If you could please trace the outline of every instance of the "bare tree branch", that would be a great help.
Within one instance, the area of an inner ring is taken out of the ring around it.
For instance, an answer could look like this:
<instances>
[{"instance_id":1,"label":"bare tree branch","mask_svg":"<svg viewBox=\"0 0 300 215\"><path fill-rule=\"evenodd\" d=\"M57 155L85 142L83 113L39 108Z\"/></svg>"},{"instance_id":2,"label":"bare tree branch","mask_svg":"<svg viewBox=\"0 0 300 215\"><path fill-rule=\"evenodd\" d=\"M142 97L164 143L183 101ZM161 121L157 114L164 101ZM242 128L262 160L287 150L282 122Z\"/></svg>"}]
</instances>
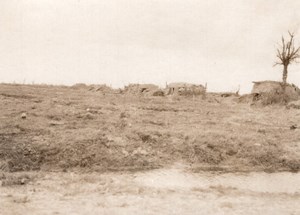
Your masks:
<instances>
[{"instance_id":1,"label":"bare tree branch","mask_svg":"<svg viewBox=\"0 0 300 215\"><path fill-rule=\"evenodd\" d=\"M273 66L274 67L278 65L282 65L283 64L279 62L275 62Z\"/></svg>"},{"instance_id":2,"label":"bare tree branch","mask_svg":"<svg viewBox=\"0 0 300 215\"><path fill-rule=\"evenodd\" d=\"M277 53L276 57L280 60L280 63L276 62L275 63L274 65L284 65L288 66L289 64L293 62L298 58L300 58L299 51L300 53L300 47L295 48L294 39L294 33L291 33L289 30L288 32L290 39L286 42L285 38L282 36L281 40L282 44L281 44L280 48L277 48Z\"/></svg>"}]
</instances>

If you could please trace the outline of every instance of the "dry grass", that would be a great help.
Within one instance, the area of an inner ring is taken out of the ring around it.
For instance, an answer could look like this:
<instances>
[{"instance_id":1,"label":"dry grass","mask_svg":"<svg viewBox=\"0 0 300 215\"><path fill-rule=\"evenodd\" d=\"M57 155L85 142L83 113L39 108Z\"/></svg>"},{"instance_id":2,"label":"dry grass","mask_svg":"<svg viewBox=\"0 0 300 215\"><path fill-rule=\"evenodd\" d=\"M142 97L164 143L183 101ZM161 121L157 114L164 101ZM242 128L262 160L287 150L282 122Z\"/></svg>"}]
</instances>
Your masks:
<instances>
[{"instance_id":1,"label":"dry grass","mask_svg":"<svg viewBox=\"0 0 300 215\"><path fill-rule=\"evenodd\" d=\"M300 134L297 129L291 130L290 126L296 124L300 121L300 114L297 110L276 106L260 108L238 103L238 99L234 97L225 97L215 94L207 94L205 99L198 97L194 98L176 97L141 97L118 94L106 94L96 91L90 91L84 88L77 89L59 86L1 85L0 86L1 111L0 116L0 168L9 171L42 170L52 170L67 171L74 168L78 168L84 171L134 171L152 169L178 162L188 163L195 169L219 169L240 171L251 170L283 171L281 170L300 171L300 146L299 142ZM26 113L26 119L21 118L21 113Z\"/></svg>"}]
</instances>

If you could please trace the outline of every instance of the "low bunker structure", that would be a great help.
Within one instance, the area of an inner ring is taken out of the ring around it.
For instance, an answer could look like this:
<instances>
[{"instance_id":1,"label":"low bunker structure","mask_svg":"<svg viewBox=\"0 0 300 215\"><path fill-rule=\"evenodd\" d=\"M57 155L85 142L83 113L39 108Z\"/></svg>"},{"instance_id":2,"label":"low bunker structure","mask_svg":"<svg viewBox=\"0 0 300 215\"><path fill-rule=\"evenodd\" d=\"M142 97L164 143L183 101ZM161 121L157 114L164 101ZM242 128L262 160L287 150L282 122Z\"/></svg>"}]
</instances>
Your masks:
<instances>
[{"instance_id":1,"label":"low bunker structure","mask_svg":"<svg viewBox=\"0 0 300 215\"><path fill-rule=\"evenodd\" d=\"M179 82L177 83L171 83L167 85L166 92L167 95L178 95L182 96L197 95L204 95L206 92L206 87L205 87L202 85L191 84L189 83Z\"/></svg>"},{"instance_id":2,"label":"low bunker structure","mask_svg":"<svg viewBox=\"0 0 300 215\"><path fill-rule=\"evenodd\" d=\"M294 101L300 99L300 90L296 85L292 84L286 84L286 86L284 86L282 82L272 81L262 81L258 82L252 82L254 83L251 94L254 96L254 100L268 100L267 104L268 103L276 103Z\"/></svg>"}]
</instances>

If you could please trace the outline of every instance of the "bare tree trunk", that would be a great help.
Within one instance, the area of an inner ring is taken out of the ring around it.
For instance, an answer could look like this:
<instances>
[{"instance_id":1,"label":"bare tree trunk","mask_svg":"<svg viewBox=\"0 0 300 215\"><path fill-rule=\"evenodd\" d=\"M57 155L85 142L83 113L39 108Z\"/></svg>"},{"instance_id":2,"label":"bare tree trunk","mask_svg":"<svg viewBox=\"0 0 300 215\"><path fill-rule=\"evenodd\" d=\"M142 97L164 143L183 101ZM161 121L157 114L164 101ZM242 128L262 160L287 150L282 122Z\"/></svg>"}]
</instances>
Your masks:
<instances>
[{"instance_id":1,"label":"bare tree trunk","mask_svg":"<svg viewBox=\"0 0 300 215\"><path fill-rule=\"evenodd\" d=\"M283 87L283 102L286 103L287 103L286 92L287 81L288 69L288 65L284 65L282 80L283 82L282 89Z\"/></svg>"},{"instance_id":2,"label":"bare tree trunk","mask_svg":"<svg viewBox=\"0 0 300 215\"><path fill-rule=\"evenodd\" d=\"M284 87L285 86L286 86L287 81L288 69L288 65L284 65L283 74L282 79Z\"/></svg>"}]
</instances>

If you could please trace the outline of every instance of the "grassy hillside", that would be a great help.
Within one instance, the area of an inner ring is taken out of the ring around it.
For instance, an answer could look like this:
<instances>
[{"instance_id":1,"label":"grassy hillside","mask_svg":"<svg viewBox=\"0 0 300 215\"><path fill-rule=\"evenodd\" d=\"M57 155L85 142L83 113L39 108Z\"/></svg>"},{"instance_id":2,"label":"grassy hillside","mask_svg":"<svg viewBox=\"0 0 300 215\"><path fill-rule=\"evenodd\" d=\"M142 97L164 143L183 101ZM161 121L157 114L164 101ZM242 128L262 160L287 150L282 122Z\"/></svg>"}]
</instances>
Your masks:
<instances>
[{"instance_id":1,"label":"grassy hillside","mask_svg":"<svg viewBox=\"0 0 300 215\"><path fill-rule=\"evenodd\" d=\"M143 97L118 94L103 93L99 91L90 91L86 88L77 88L58 86L26 85L13 85L1 84L0 92L0 168L5 171L41 170L46 171L67 171L75 168L84 171L136 171L157 168L179 162L189 165L193 171L206 170L243 171L285 171L300 171L300 134L299 129L293 129L300 121L300 111L279 106L253 107L245 103L239 103L237 97L222 97L217 94L208 94L206 98L162 97Z\"/></svg>"}]
</instances>

